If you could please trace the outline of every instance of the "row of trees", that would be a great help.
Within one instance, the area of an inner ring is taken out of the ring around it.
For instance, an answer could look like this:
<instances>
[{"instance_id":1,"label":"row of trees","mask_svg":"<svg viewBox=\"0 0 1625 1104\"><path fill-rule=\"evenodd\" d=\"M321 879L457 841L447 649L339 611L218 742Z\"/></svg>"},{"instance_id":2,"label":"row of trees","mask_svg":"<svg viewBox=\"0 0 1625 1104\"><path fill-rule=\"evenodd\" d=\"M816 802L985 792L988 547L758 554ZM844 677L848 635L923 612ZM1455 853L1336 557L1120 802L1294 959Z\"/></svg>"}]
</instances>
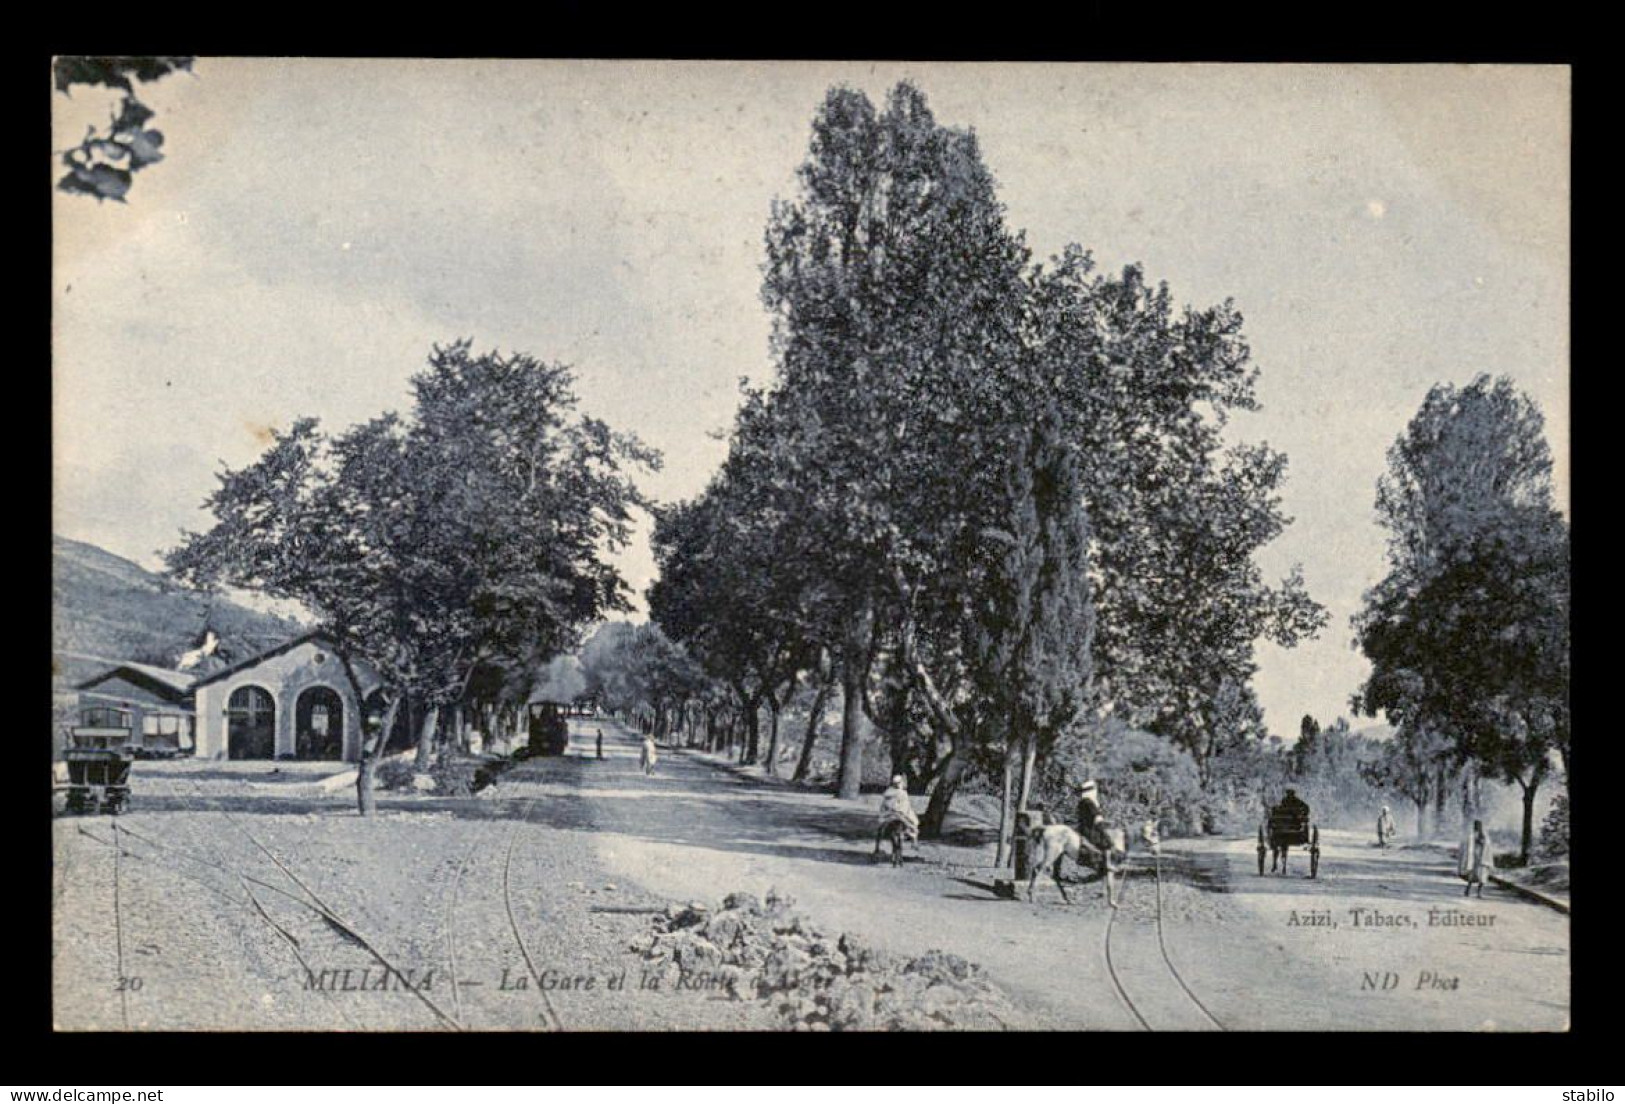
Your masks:
<instances>
[{"instance_id":1,"label":"row of trees","mask_svg":"<svg viewBox=\"0 0 1625 1104\"><path fill-rule=\"evenodd\" d=\"M1233 305L1176 311L1166 287L1149 285L1138 267L1103 276L1078 246L1035 265L1021 236L1008 230L974 134L938 125L917 88L900 84L879 110L859 91L832 89L818 112L796 199L776 204L767 229L763 300L773 316L776 375L771 387L745 390L725 464L703 495L657 512L654 547L661 574L648 593L652 619L733 696L748 725L746 758L758 757L757 714L775 714L803 682L840 691L843 717L838 796L858 796L866 724L874 726L913 788L932 793L922 827L936 833L960 783L972 772L1003 781L1007 822L1031 792L1036 771L1058 746L1084 747L1105 715L1183 748L1206 786L1225 749L1262 731L1251 689L1254 643L1261 635L1288 646L1316 632L1326 617L1295 573L1271 585L1252 558L1287 525L1277 498L1286 458L1265 446L1227 446L1221 436L1229 411L1254 409L1255 374Z\"/></svg>"},{"instance_id":2,"label":"row of trees","mask_svg":"<svg viewBox=\"0 0 1625 1104\"><path fill-rule=\"evenodd\" d=\"M1354 622L1358 643L1373 667L1354 704L1368 713L1384 712L1399 729L1382 767L1387 783L1423 808L1443 809L1448 787L1459 786L1466 825L1477 815L1481 778L1518 785L1523 797L1521 862L1531 855L1536 794L1555 770L1567 786L1570 736L1570 540L1568 523L1553 503L1551 455L1539 409L1507 380L1481 376L1465 387L1436 386L1389 453L1389 467L1378 487L1377 510L1389 535L1386 576L1369 592Z\"/></svg>"},{"instance_id":3,"label":"row of trees","mask_svg":"<svg viewBox=\"0 0 1625 1104\"><path fill-rule=\"evenodd\" d=\"M475 354L467 340L433 349L426 368L412 379L414 406L406 416L390 412L334 435L313 419L299 419L250 466L224 472L206 504L216 521L207 532L189 534L166 558L170 573L197 586L231 585L301 602L337 639L344 672L361 700L355 661L368 663L386 683L387 713L363 748L357 798L364 815L372 810L372 762L404 709L420 729L418 746L425 747L444 706L472 708L490 724L523 706L548 660L575 647L581 632L610 612L630 609L629 589L602 553L625 546L631 535L631 510L647 505L632 476L659 465L659 456L636 439L577 412L570 369L521 354Z\"/></svg>"}]
</instances>

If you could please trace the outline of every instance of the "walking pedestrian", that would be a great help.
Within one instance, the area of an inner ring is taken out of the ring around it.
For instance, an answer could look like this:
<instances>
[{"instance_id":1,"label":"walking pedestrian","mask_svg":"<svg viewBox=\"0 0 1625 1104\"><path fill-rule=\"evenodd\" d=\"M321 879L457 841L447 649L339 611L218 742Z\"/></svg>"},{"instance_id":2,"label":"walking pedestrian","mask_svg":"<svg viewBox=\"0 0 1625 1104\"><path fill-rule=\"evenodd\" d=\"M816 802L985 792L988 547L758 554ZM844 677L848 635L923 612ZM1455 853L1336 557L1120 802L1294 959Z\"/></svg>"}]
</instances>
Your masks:
<instances>
[{"instance_id":1,"label":"walking pedestrian","mask_svg":"<svg viewBox=\"0 0 1625 1104\"><path fill-rule=\"evenodd\" d=\"M1470 896L1476 883L1480 899L1483 895L1483 888L1492 864L1492 858L1488 837L1481 820L1475 820L1469 842L1470 851L1467 866L1467 884L1464 890L1464 896Z\"/></svg>"},{"instance_id":2,"label":"walking pedestrian","mask_svg":"<svg viewBox=\"0 0 1625 1104\"><path fill-rule=\"evenodd\" d=\"M1382 805L1377 822L1378 847L1387 848L1389 841L1396 835L1397 827L1388 805Z\"/></svg>"},{"instance_id":3,"label":"walking pedestrian","mask_svg":"<svg viewBox=\"0 0 1625 1104\"><path fill-rule=\"evenodd\" d=\"M596 758L600 760L604 760L603 741L603 735L601 727L596 729Z\"/></svg>"},{"instance_id":4,"label":"walking pedestrian","mask_svg":"<svg viewBox=\"0 0 1625 1104\"><path fill-rule=\"evenodd\" d=\"M640 763L645 775L652 775L658 758L656 746L652 734L645 733L642 743L642 747Z\"/></svg>"}]
</instances>

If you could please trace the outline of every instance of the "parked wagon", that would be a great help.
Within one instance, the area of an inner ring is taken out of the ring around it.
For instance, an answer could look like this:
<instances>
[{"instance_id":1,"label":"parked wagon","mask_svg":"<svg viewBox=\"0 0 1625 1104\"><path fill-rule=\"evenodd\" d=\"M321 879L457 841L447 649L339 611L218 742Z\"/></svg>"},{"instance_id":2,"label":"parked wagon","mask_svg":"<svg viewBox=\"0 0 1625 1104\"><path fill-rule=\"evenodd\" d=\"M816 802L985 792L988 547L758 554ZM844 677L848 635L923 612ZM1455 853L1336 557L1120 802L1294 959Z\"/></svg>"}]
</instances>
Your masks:
<instances>
[{"instance_id":1,"label":"parked wagon","mask_svg":"<svg viewBox=\"0 0 1625 1104\"><path fill-rule=\"evenodd\" d=\"M135 752L130 711L104 706L93 706L81 711L81 723L68 729L64 757L68 775L67 812L117 815L127 807L130 799L129 777Z\"/></svg>"},{"instance_id":2,"label":"parked wagon","mask_svg":"<svg viewBox=\"0 0 1625 1104\"><path fill-rule=\"evenodd\" d=\"M1312 819L1310 807L1288 788L1281 802L1270 807L1258 831L1258 866L1260 875L1264 875L1264 860L1267 851L1271 858L1270 871L1285 874L1290 847L1308 847L1310 859L1310 878L1317 878L1320 854L1319 829Z\"/></svg>"}]
</instances>

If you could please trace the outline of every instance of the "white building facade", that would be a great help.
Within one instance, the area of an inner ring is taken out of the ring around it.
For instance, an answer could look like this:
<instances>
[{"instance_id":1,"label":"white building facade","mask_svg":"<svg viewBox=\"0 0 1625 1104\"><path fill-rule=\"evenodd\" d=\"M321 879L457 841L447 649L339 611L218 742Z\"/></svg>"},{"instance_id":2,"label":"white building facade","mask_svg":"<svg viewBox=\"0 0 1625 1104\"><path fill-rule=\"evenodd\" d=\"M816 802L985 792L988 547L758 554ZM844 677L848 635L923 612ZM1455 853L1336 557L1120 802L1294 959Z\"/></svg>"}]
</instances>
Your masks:
<instances>
[{"instance_id":1,"label":"white building facade","mask_svg":"<svg viewBox=\"0 0 1625 1104\"><path fill-rule=\"evenodd\" d=\"M231 759L324 759L358 761L363 732L363 710L382 683L375 671L362 662L352 664L362 689L359 702L331 638L316 632L295 639L251 659L202 678L194 685L197 726L196 755L200 758Z\"/></svg>"}]
</instances>

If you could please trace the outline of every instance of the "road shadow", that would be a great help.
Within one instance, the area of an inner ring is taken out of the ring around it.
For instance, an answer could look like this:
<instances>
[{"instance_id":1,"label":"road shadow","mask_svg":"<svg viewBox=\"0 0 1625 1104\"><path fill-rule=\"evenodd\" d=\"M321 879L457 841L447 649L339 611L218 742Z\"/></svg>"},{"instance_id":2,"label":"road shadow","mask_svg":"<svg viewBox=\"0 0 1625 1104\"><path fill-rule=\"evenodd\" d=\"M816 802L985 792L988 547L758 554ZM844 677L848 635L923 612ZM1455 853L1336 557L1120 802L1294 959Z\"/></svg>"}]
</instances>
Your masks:
<instances>
[{"instance_id":1,"label":"road shadow","mask_svg":"<svg viewBox=\"0 0 1625 1104\"><path fill-rule=\"evenodd\" d=\"M1182 856L1180 873L1190 884L1224 893L1244 893L1257 896L1284 896L1321 898L1329 902L1352 898L1372 898L1421 904L1444 904L1461 895L1461 883L1457 877L1455 862L1447 856L1424 852L1387 852L1374 848L1371 855L1323 854L1317 877L1308 877L1307 856L1285 875L1278 872L1259 875L1255 865L1242 863L1233 855Z\"/></svg>"}]
</instances>

